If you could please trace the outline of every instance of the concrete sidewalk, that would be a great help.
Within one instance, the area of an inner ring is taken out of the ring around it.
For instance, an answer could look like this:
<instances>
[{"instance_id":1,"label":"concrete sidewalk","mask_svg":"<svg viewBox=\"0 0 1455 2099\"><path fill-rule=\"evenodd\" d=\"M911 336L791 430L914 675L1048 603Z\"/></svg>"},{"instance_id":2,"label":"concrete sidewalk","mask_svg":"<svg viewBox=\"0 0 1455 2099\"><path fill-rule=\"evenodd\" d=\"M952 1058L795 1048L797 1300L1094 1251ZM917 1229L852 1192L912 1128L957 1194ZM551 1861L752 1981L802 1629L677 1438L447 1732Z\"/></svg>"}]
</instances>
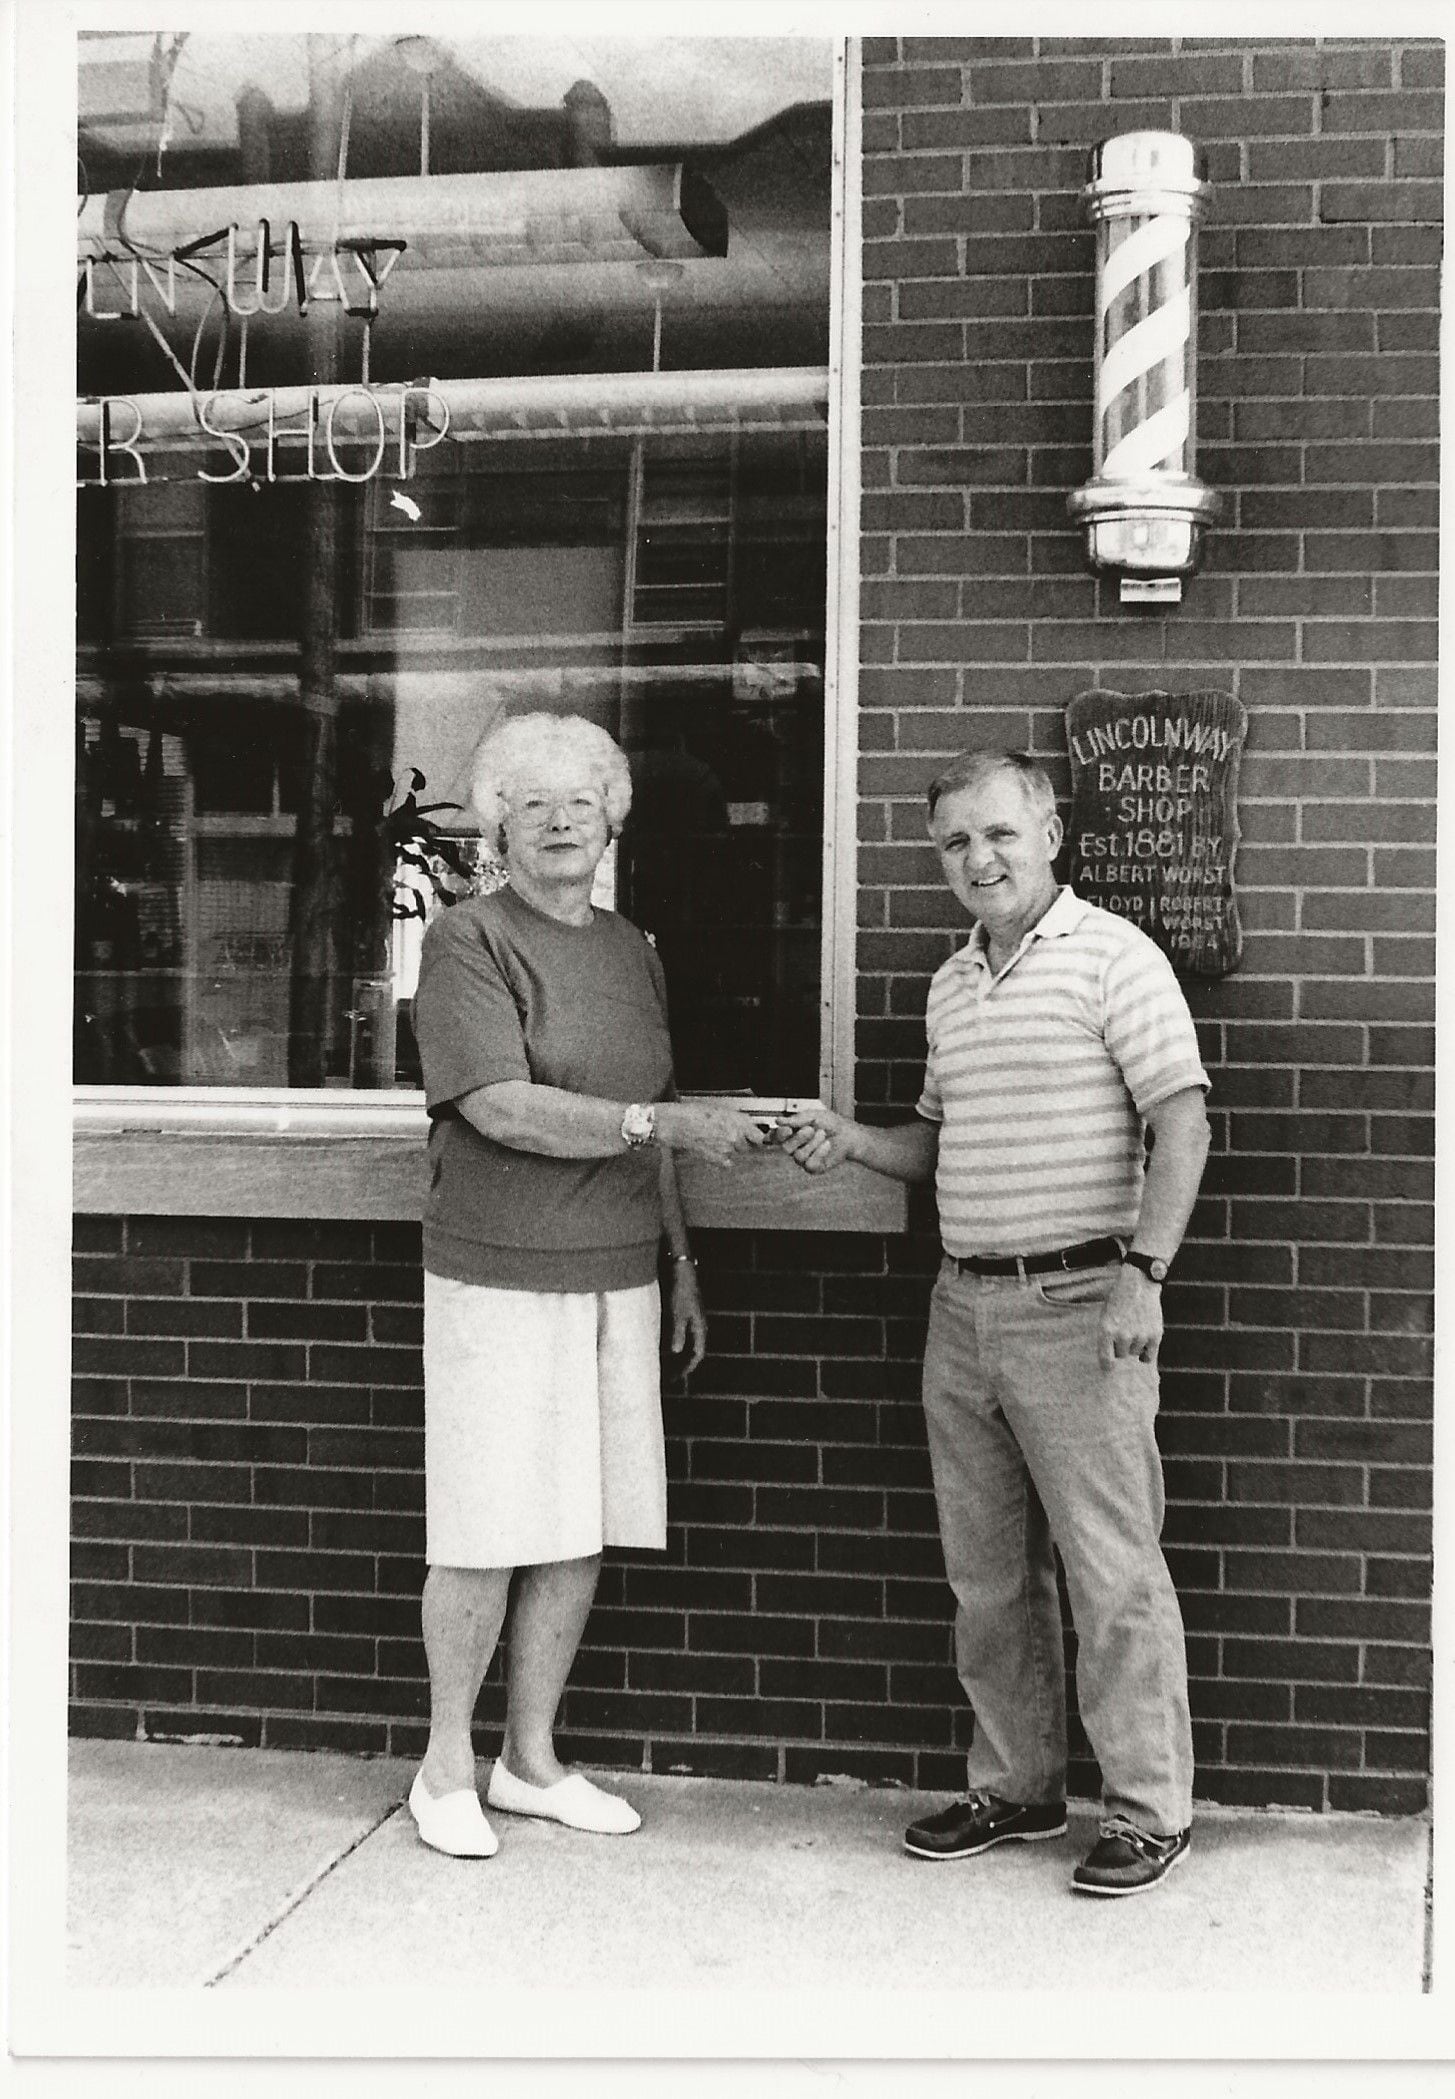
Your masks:
<instances>
[{"instance_id":1,"label":"concrete sidewalk","mask_svg":"<svg viewBox=\"0 0 1455 2099\"><path fill-rule=\"evenodd\" d=\"M422 1847L403 1803L413 1766L337 1755L76 1740L69 1746L68 1973L71 1988L384 1988L568 1981L719 1988L1303 1990L1419 1994L1425 1974L1428 1822L1201 1808L1189 1860L1145 1898L1111 1903L1071 1896L1068 1874L1094 1834L1095 1810L1074 1803L1066 1840L1003 1848L976 1861L937 1866L903 1854L900 1832L928 1796L848 1784L801 1787L670 1777L614 1776L645 1818L636 1836L606 1840L497 1814L501 1851L491 1862L456 1863Z\"/></svg>"}]
</instances>

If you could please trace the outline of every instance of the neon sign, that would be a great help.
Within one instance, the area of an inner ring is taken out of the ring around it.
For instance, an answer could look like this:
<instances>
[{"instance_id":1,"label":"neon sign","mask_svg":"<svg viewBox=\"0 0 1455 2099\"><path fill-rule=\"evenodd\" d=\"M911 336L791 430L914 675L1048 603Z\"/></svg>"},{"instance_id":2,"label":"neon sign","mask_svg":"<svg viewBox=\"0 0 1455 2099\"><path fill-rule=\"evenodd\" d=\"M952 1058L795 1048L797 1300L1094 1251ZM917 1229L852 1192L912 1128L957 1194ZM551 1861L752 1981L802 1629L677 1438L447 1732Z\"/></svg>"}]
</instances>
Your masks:
<instances>
[{"instance_id":1,"label":"neon sign","mask_svg":"<svg viewBox=\"0 0 1455 2099\"><path fill-rule=\"evenodd\" d=\"M443 442L450 430L449 402L426 381L373 385L358 382L334 386L239 389L163 398L190 401L187 421L168 413L165 430L149 429L142 400L130 395L112 395L78 405L77 444L83 467L76 485L92 488L170 478L149 474L143 448L191 447L208 440L208 460L225 451L232 464L226 472L199 465L195 478L218 485L289 480L367 482L381 475L411 478L416 455Z\"/></svg>"},{"instance_id":2,"label":"neon sign","mask_svg":"<svg viewBox=\"0 0 1455 2099\"><path fill-rule=\"evenodd\" d=\"M104 323L139 318L153 301L175 318L177 311L178 269L201 275L232 314L240 318L282 313L292 301L302 314L311 302L337 301L355 318L372 319L378 312L378 293L407 248L404 240L379 237L344 238L308 257L297 220L289 220L276 235L268 218L260 218L254 235L242 236L238 225L228 225L159 257L108 247L81 256L78 301L87 317ZM104 268L121 294L120 305L98 304L98 272ZM222 264L220 276L196 269L198 257Z\"/></svg>"}]
</instances>

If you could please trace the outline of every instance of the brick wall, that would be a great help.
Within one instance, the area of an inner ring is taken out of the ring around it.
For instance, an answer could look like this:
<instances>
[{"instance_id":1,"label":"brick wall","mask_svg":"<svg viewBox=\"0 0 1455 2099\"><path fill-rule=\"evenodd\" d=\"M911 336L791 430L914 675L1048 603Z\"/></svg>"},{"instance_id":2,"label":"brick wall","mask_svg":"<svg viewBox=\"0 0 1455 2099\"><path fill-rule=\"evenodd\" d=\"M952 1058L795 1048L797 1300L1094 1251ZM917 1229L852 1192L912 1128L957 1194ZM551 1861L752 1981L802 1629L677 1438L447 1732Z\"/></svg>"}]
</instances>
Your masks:
<instances>
[{"instance_id":1,"label":"brick wall","mask_svg":"<svg viewBox=\"0 0 1455 2099\"><path fill-rule=\"evenodd\" d=\"M924 838L919 793L938 756L979 740L1036 747L1069 794L1062 709L1080 689L1229 689L1249 710L1237 871L1247 952L1237 975L1189 990L1213 1083L1214 1152L1168 1314L1164 1415L1172 1551L1192 1644L1205 1787L1209 1754L1253 1795L1272 1767L1303 1773L1295 1794L1350 1806L1408 1803L1426 1766L1430 1547L1438 335L1443 67L1435 44L1022 41L875 39L866 47L860 1098L904 1105L918 1089L924 981L949 950L952 919ZM1137 127L1179 129L1205 147L1214 191L1200 241L1199 473L1224 493L1225 513L1180 607L1129 608L1085 570L1064 497L1090 476L1093 242L1078 195L1091 145Z\"/></svg>"},{"instance_id":2,"label":"brick wall","mask_svg":"<svg viewBox=\"0 0 1455 2099\"><path fill-rule=\"evenodd\" d=\"M424 1571L420 1233L407 1225L80 1218L76 1229L72 1723L78 1732L242 1738L243 1742L415 1752L423 1748L427 1690L417 1604ZM671 1527L666 1556L611 1554L561 1716L568 1749L610 1763L803 1779L844 1770L948 1787L962 1779L967 1717L949 1661L949 1603L937 1541L917 1382L934 1241L849 1235L701 1233L697 1237L714 1350L686 1392L669 1388L666 1406ZM480 1706L483 1749L503 1716L498 1662Z\"/></svg>"},{"instance_id":3,"label":"brick wall","mask_svg":"<svg viewBox=\"0 0 1455 2099\"><path fill-rule=\"evenodd\" d=\"M1168 1314L1163 1413L1168 1551L1187 1620L1201 1797L1410 1812L1427 1801L1430 1575L1437 286L1443 81L1437 45L901 41L866 45L860 1098L880 1114L915 1097L924 991L955 924L924 842L919 795L937 757L978 739L1032 743L1066 783L1061 709L1084 687L1224 686L1249 708L1238 878L1247 943L1239 973L1191 992L1214 1087L1215 1152ZM427 1703L417 1604L423 1569L418 1233L410 1226L81 1218L77 1232L72 1722L79 1731L199 1735L416 1753ZM916 1380L935 1242L922 1204L908 1238L699 1234L715 1349L686 1395L667 1399L672 1521L666 1557L612 1557L562 1712L567 1752L609 1763L805 1779L845 1771L948 1789L962 1780L968 1717L955 1678ZM1216 192L1201 241L1200 470L1228 505L1182 606L1130 612L1085 573L1063 500L1090 472L1092 242L1077 199L1088 146L1114 129L1179 127L1207 147ZM501 1718L498 1669L481 1700L482 1749ZM1094 1770L1079 1740L1072 1785L1094 1791Z\"/></svg>"}]
</instances>

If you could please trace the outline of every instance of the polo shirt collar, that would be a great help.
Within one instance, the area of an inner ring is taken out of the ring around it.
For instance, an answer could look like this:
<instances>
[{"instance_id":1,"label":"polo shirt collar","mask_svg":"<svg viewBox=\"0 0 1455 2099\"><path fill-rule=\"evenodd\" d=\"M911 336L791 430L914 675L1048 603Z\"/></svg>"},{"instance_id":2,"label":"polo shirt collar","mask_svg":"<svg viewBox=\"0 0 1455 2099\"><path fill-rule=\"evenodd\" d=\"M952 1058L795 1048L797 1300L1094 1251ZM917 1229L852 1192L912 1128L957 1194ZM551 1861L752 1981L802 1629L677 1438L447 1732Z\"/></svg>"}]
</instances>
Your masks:
<instances>
[{"instance_id":1,"label":"polo shirt collar","mask_svg":"<svg viewBox=\"0 0 1455 2099\"><path fill-rule=\"evenodd\" d=\"M1035 940L1062 938L1073 932L1086 916L1090 906L1067 886L1061 886L1050 906L1026 935L1005 966L1006 970L1012 968ZM960 960L970 968L993 976L984 926L977 922L972 928L966 943L960 952Z\"/></svg>"}]
</instances>

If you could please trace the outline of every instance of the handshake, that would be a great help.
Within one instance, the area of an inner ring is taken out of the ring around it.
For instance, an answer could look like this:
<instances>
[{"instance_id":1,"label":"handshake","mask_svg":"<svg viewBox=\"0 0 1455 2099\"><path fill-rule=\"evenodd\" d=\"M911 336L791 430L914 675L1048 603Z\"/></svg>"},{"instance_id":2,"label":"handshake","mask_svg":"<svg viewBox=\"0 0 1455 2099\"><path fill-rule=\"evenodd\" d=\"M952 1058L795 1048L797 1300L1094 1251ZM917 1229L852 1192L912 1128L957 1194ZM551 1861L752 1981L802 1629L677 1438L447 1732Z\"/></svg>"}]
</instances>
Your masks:
<instances>
[{"instance_id":1,"label":"handshake","mask_svg":"<svg viewBox=\"0 0 1455 2099\"><path fill-rule=\"evenodd\" d=\"M856 1156L854 1140L859 1133L857 1124L816 1101L786 1100L774 1102L757 1101L739 1110L748 1114L761 1133L764 1143L786 1151L807 1173L824 1173Z\"/></svg>"},{"instance_id":2,"label":"handshake","mask_svg":"<svg viewBox=\"0 0 1455 2099\"><path fill-rule=\"evenodd\" d=\"M918 1115L890 1127L859 1123L814 1100L738 1096L728 1103L682 1101L659 1104L657 1116L658 1140L675 1148L694 1151L714 1165L730 1166L749 1151L771 1146L785 1151L807 1174L823 1174L852 1161L905 1183L933 1181L937 1164L939 1125Z\"/></svg>"},{"instance_id":3,"label":"handshake","mask_svg":"<svg viewBox=\"0 0 1455 2099\"><path fill-rule=\"evenodd\" d=\"M686 1098L655 1104L655 1134L658 1142L669 1150L689 1153L716 1167L732 1167L751 1151L771 1146L785 1150L807 1171L819 1174L857 1154L852 1141L865 1134L857 1125L816 1101L747 1097L728 1101Z\"/></svg>"}]
</instances>

